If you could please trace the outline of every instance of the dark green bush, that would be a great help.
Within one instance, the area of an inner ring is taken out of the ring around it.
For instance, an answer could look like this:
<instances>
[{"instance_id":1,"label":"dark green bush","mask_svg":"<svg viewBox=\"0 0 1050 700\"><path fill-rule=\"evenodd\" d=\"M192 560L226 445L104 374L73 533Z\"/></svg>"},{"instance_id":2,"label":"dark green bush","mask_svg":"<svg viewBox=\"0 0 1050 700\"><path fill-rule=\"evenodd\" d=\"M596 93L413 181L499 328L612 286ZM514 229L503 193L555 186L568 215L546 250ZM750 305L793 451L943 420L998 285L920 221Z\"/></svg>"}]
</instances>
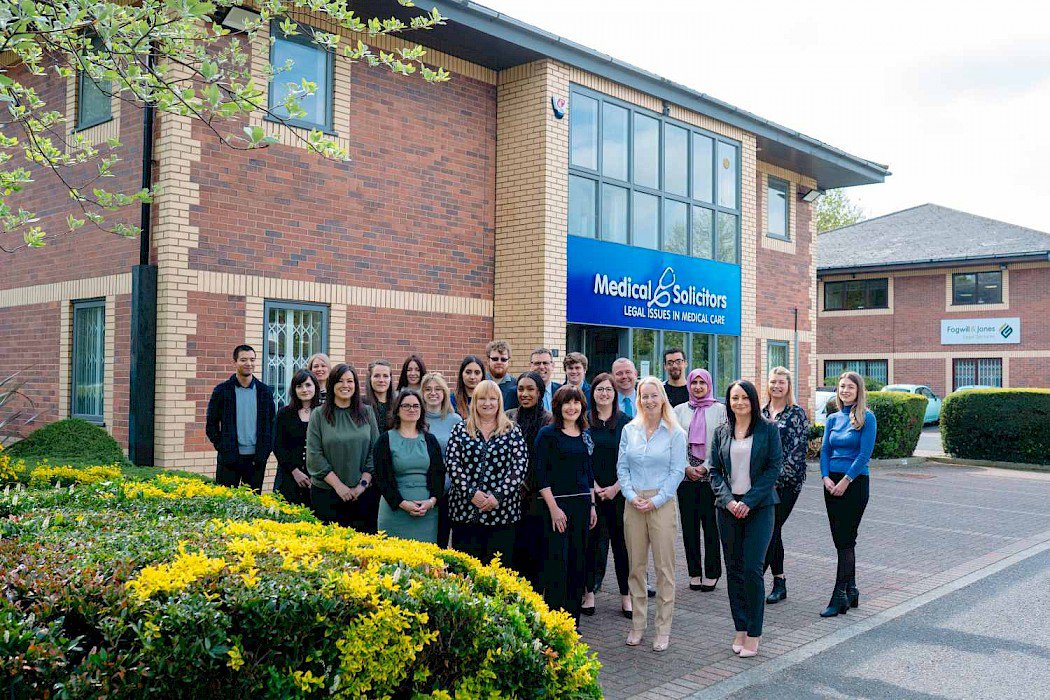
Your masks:
<instances>
[{"instance_id":1,"label":"dark green bush","mask_svg":"<svg viewBox=\"0 0 1050 700\"><path fill-rule=\"evenodd\" d=\"M105 429L80 419L66 419L48 425L33 432L25 439L8 447L6 451L12 458L33 461L48 460L52 463L64 462L69 463L100 465L116 464L124 465L127 461L119 445Z\"/></svg>"},{"instance_id":2,"label":"dark green bush","mask_svg":"<svg viewBox=\"0 0 1050 700\"><path fill-rule=\"evenodd\" d=\"M961 458L1040 464L1050 464L1050 389L981 389L952 393L945 399L941 412L940 430L945 450L950 455Z\"/></svg>"},{"instance_id":3,"label":"dark green bush","mask_svg":"<svg viewBox=\"0 0 1050 700\"><path fill-rule=\"evenodd\" d=\"M878 426L875 446L872 459L889 459L911 457L916 447L922 430L928 400L924 396L900 392L873 392L868 394L868 405L876 417Z\"/></svg>"},{"instance_id":4,"label":"dark green bush","mask_svg":"<svg viewBox=\"0 0 1050 700\"><path fill-rule=\"evenodd\" d=\"M568 614L550 611L529 584L495 562L487 566L466 555L429 545L318 524L309 512L273 496L230 489L169 473L144 482L127 480L114 468L36 467L13 466L0 451L0 622L0 690L6 698L364 698L598 698L598 659L581 643Z\"/></svg>"}]
</instances>

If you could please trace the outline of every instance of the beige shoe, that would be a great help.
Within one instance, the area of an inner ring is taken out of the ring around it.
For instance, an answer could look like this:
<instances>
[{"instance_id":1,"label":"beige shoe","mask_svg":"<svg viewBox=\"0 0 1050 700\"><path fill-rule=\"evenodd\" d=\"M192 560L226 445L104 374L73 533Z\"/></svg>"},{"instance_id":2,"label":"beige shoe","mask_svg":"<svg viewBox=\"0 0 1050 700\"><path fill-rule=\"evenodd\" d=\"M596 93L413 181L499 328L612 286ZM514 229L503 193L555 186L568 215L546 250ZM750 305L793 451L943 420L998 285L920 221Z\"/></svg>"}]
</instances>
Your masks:
<instances>
[{"instance_id":1,"label":"beige shoe","mask_svg":"<svg viewBox=\"0 0 1050 700\"><path fill-rule=\"evenodd\" d=\"M644 635L644 631L636 630L631 630L628 635L626 641L626 646L638 646L643 639Z\"/></svg>"},{"instance_id":2,"label":"beige shoe","mask_svg":"<svg viewBox=\"0 0 1050 700\"><path fill-rule=\"evenodd\" d=\"M669 645L669 635L655 635L652 647L655 652L661 652L666 651Z\"/></svg>"}]
</instances>

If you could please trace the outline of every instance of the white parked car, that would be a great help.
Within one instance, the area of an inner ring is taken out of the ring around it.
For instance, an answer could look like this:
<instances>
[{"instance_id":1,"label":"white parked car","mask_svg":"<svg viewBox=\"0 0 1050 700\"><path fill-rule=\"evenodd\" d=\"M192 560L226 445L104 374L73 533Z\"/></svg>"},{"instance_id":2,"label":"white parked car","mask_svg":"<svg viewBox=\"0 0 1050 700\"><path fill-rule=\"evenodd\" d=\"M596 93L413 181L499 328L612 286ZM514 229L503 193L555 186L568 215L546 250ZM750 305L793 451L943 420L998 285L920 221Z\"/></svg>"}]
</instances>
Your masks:
<instances>
[{"instance_id":1,"label":"white parked car","mask_svg":"<svg viewBox=\"0 0 1050 700\"><path fill-rule=\"evenodd\" d=\"M811 422L823 424L826 423L827 417L826 409L828 401L835 397L836 390L832 387L817 388L815 402L815 411Z\"/></svg>"}]
</instances>

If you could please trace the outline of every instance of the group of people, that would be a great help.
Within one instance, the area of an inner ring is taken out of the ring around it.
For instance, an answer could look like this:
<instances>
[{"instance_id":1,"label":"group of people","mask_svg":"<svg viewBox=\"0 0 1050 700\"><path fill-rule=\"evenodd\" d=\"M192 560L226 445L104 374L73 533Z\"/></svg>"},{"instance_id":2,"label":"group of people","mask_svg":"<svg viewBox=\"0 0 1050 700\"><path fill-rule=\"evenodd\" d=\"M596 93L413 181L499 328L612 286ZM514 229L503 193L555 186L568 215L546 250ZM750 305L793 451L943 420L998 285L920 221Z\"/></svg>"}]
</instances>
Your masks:
<instances>
[{"instance_id":1,"label":"group of people","mask_svg":"<svg viewBox=\"0 0 1050 700\"><path fill-rule=\"evenodd\" d=\"M623 615L633 620L625 644L639 646L646 633L648 597L656 597L654 651L668 649L675 598L676 531L680 521L691 590L715 591L725 560L729 601L735 628L732 649L743 658L757 655L765 607L787 598L782 529L805 483L809 423L805 411L795 403L791 372L782 366L770 370L764 405L754 384L743 379L730 382L720 403L710 373L701 367L688 372L684 351L671 347L662 356L667 380L639 376L632 360L622 357L587 383L588 358L569 352L562 361L566 384L553 382L554 354L544 347L530 352L529 371L510 377L511 347L503 340L489 342L484 358L468 354L460 364L453 388L417 354L404 360L395 386L392 365L383 359L369 363L363 385L354 367L317 353L290 380L288 404L276 412L272 389L254 377L255 350L244 344L233 350L235 373L213 390L207 413L207 435L218 451L216 481L260 490L271 451L279 464L274 489L290 502L310 506L323 522L451 547L487 561L496 555L527 579L552 608L562 608L576 619L593 614L611 549ZM868 496L868 466L877 427L860 375L844 372L837 387L838 410L827 418L820 463L827 512L838 559L835 589L823 616L840 615L859 603L855 572L855 543ZM655 571L655 591L649 589L647 568L651 553ZM773 590L766 595L763 574L772 568Z\"/></svg>"}]
</instances>

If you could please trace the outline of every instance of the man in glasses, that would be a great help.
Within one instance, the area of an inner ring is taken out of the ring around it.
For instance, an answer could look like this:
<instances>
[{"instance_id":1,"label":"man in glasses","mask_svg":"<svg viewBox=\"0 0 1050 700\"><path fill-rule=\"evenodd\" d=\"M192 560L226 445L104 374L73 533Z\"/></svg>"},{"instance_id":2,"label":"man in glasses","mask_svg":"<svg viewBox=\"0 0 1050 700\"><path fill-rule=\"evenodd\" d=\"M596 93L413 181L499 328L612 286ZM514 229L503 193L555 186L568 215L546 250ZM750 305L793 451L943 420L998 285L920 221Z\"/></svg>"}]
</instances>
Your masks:
<instances>
[{"instance_id":1,"label":"man in glasses","mask_svg":"<svg viewBox=\"0 0 1050 700\"><path fill-rule=\"evenodd\" d=\"M689 400L689 389L686 383L687 372L686 361L683 349L674 347L664 350L663 359L665 372L667 379L664 386L667 397L672 407L685 403Z\"/></svg>"},{"instance_id":2,"label":"man in glasses","mask_svg":"<svg viewBox=\"0 0 1050 700\"><path fill-rule=\"evenodd\" d=\"M503 396L505 411L518 407L516 384L516 379L508 374L510 366L511 352L509 344L504 340L496 340L490 342L486 349L486 368L489 378L497 384Z\"/></svg>"},{"instance_id":3,"label":"man in glasses","mask_svg":"<svg viewBox=\"0 0 1050 700\"><path fill-rule=\"evenodd\" d=\"M552 381L554 364L552 352L546 348L535 348L530 355L530 369L540 375L546 386L545 392L542 399L542 404L544 409L550 411L552 404L552 399L553 395L561 385Z\"/></svg>"}]
</instances>

